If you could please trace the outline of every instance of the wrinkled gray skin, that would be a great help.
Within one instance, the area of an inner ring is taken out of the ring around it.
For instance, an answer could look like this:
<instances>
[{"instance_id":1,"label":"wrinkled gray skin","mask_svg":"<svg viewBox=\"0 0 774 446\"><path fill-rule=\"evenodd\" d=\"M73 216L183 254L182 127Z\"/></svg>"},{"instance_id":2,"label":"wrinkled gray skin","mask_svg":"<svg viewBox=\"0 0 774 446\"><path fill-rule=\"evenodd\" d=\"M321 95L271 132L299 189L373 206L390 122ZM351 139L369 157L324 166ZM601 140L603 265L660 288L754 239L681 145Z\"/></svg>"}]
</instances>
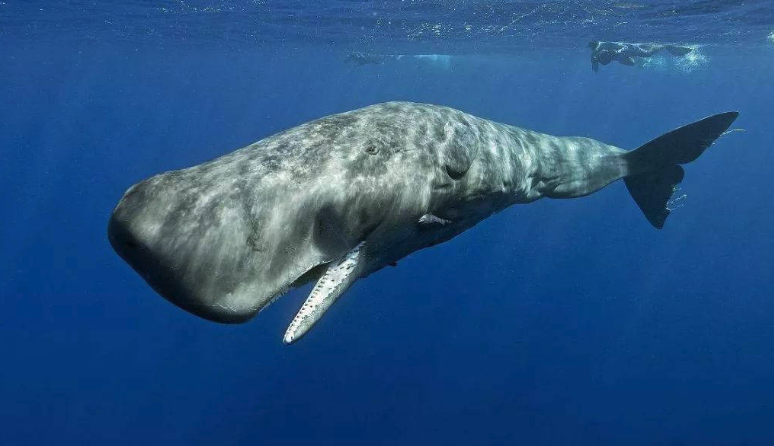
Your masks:
<instances>
[{"instance_id":1,"label":"wrinkled gray skin","mask_svg":"<svg viewBox=\"0 0 774 446\"><path fill-rule=\"evenodd\" d=\"M566 198L588 195L628 173L620 155L626 151L590 139L578 137L561 138L492 122L447 107L401 102L379 104L306 123L206 163L186 169L162 173L129 188L113 212L108 232L112 246L155 290L171 302L206 319L227 323L245 322L287 290L318 278L327 264L341 258L362 241L364 260L358 275L362 278L416 251L453 238L494 213L516 203L528 203L543 197Z\"/></svg>"}]
</instances>

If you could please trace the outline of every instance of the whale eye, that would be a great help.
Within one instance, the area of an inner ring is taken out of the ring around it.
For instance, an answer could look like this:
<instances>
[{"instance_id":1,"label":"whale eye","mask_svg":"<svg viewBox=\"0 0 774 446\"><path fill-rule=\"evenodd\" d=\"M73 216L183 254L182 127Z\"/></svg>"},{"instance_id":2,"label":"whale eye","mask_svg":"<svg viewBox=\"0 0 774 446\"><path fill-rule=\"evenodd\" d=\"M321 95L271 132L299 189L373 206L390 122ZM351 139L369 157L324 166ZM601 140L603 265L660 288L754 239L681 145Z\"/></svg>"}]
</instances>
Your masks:
<instances>
[{"instance_id":1,"label":"whale eye","mask_svg":"<svg viewBox=\"0 0 774 446\"><path fill-rule=\"evenodd\" d=\"M376 145L372 144L367 144L364 151L370 155L374 155L378 153L378 148Z\"/></svg>"}]
</instances>

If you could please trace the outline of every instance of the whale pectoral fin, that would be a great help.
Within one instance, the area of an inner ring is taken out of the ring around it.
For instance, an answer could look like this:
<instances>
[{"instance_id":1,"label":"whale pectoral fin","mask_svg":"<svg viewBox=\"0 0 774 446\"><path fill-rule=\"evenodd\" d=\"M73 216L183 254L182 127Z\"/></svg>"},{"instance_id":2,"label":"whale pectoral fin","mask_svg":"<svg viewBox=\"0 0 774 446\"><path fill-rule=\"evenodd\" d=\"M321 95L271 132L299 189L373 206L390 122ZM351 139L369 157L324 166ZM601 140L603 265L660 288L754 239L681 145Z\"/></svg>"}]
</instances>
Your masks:
<instances>
[{"instance_id":1,"label":"whale pectoral fin","mask_svg":"<svg viewBox=\"0 0 774 446\"><path fill-rule=\"evenodd\" d=\"M307 333L311 328L343 293L358 279L364 263L363 247L366 242L362 242L340 259L329 264L326 270L316 284L289 326L282 340L287 344L293 343Z\"/></svg>"},{"instance_id":2,"label":"whale pectoral fin","mask_svg":"<svg viewBox=\"0 0 774 446\"><path fill-rule=\"evenodd\" d=\"M441 218L432 214L425 214L421 216L417 223L421 229L430 229L446 225L452 222L446 219Z\"/></svg>"}]
</instances>

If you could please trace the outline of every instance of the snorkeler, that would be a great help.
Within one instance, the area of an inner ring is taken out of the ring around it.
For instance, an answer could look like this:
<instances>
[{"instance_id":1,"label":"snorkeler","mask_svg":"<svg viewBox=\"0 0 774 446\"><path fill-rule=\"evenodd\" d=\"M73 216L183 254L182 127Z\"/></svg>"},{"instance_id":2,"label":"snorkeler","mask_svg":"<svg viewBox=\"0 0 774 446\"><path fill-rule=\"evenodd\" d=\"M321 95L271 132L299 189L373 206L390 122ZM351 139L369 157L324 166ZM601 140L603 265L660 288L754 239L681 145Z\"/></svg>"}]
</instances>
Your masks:
<instances>
[{"instance_id":1,"label":"snorkeler","mask_svg":"<svg viewBox=\"0 0 774 446\"><path fill-rule=\"evenodd\" d=\"M634 66L636 62L635 58L644 58L649 57L664 49L674 56L683 56L691 52L693 49L689 47L670 44L666 45L651 43L637 43L611 42L591 41L588 46L592 49L591 56L592 69L596 72L599 70L599 65L607 65L613 61L629 66Z\"/></svg>"}]
</instances>

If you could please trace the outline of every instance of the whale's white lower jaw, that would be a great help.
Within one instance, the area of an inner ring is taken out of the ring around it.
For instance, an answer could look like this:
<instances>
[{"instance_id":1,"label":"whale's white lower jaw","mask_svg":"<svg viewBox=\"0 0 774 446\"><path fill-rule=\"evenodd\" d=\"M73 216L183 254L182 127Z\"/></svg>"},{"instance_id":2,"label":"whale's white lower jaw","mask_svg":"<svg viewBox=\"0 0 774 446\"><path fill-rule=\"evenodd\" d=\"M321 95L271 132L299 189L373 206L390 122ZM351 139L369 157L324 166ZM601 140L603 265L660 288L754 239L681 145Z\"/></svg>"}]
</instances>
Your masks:
<instances>
[{"instance_id":1,"label":"whale's white lower jaw","mask_svg":"<svg viewBox=\"0 0 774 446\"><path fill-rule=\"evenodd\" d=\"M361 242L354 248L341 258L328 264L326 270L320 278L288 327L283 338L283 343L290 344L296 341L306 334L312 327L346 290L358 279L364 268L364 252L365 242Z\"/></svg>"}]
</instances>

